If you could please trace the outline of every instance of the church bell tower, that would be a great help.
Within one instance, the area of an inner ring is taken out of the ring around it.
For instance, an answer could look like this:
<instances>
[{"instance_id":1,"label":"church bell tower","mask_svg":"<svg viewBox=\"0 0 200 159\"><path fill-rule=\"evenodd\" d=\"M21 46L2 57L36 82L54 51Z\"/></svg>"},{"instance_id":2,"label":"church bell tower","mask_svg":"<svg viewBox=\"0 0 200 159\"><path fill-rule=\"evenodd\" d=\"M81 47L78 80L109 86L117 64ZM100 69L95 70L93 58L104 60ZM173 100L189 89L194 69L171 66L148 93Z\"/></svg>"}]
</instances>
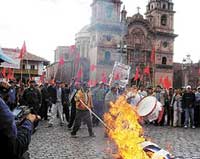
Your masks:
<instances>
[{"instance_id":1,"label":"church bell tower","mask_svg":"<svg viewBox=\"0 0 200 159\"><path fill-rule=\"evenodd\" d=\"M155 35L153 40L152 49L154 46L155 50L155 54L154 79L154 84L160 84L161 77L163 79L168 79L172 87L173 81L173 63L174 45L174 41L177 36L174 32L174 16L175 12L173 9L174 5L172 1L173 0L150 0L146 8L146 18L150 23L152 27L155 32Z\"/></svg>"},{"instance_id":2,"label":"church bell tower","mask_svg":"<svg viewBox=\"0 0 200 159\"><path fill-rule=\"evenodd\" d=\"M90 31L91 32L90 39L90 63L97 66L96 68L96 72L93 71L90 75L90 79L92 80L96 80L100 81L103 73L105 73L107 78L112 71L112 69L115 61L119 61L120 59L120 55L117 51L117 44L119 44L122 37L122 26L120 20L121 10L121 6L122 2L119 0L93 0L93 2L91 5L92 13Z\"/></svg>"}]
</instances>

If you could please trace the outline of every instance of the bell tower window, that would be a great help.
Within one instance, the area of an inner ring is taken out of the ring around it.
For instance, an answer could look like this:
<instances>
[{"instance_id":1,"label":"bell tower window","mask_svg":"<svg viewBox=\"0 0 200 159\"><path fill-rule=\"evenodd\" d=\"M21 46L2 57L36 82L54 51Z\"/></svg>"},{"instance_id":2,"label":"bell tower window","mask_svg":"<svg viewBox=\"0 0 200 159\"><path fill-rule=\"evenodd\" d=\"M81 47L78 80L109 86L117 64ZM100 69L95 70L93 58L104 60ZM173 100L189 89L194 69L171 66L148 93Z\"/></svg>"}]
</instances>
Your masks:
<instances>
[{"instance_id":1,"label":"bell tower window","mask_svg":"<svg viewBox=\"0 0 200 159\"><path fill-rule=\"evenodd\" d=\"M161 18L161 25L166 26L167 24L167 16L166 15L162 15Z\"/></svg>"},{"instance_id":2,"label":"bell tower window","mask_svg":"<svg viewBox=\"0 0 200 159\"><path fill-rule=\"evenodd\" d=\"M162 57L162 64L165 65L167 64L167 58L166 57Z\"/></svg>"},{"instance_id":3,"label":"bell tower window","mask_svg":"<svg viewBox=\"0 0 200 159\"><path fill-rule=\"evenodd\" d=\"M166 4L163 4L163 7L161 8L166 9Z\"/></svg>"}]
</instances>

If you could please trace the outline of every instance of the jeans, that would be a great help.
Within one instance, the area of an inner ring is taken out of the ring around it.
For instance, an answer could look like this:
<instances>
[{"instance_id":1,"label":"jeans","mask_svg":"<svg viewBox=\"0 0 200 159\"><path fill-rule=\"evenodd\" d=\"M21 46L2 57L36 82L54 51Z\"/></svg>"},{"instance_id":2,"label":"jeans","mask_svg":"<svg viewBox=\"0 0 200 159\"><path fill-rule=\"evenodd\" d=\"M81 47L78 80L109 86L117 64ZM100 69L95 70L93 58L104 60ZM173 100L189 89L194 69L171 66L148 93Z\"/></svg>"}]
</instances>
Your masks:
<instances>
[{"instance_id":1,"label":"jeans","mask_svg":"<svg viewBox=\"0 0 200 159\"><path fill-rule=\"evenodd\" d=\"M51 112L51 116L49 122L49 124L55 124L56 116L57 116L57 112L58 112L60 121L60 124L63 124L64 123L63 118L63 107L61 102L56 102L56 104L52 104Z\"/></svg>"},{"instance_id":2,"label":"jeans","mask_svg":"<svg viewBox=\"0 0 200 159\"><path fill-rule=\"evenodd\" d=\"M194 126L194 108L192 107L190 108L185 108L185 120L184 125L187 126L189 125L189 119L190 121L190 126Z\"/></svg>"}]
</instances>

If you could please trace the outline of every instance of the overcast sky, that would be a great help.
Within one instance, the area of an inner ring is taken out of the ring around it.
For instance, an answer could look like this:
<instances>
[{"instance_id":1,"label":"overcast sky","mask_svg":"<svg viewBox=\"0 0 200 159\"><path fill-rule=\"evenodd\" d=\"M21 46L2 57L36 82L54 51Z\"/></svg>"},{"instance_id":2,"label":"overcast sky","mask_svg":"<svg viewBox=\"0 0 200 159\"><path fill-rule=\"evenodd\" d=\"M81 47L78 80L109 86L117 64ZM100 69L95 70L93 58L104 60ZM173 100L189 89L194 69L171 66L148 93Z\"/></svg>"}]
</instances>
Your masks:
<instances>
[{"instance_id":1,"label":"overcast sky","mask_svg":"<svg viewBox=\"0 0 200 159\"><path fill-rule=\"evenodd\" d=\"M24 40L26 41L27 49L30 52L45 58L53 62L55 47L61 45L70 45L74 44L75 34L85 25L90 23L91 11L90 5L93 0L0 0L0 46L14 48L18 47L21 48ZM199 7L200 5L200 0L174 0L176 14L175 15L175 33L179 35L175 42L174 61L179 61L180 63L187 54L190 54L193 61L197 62L200 58L199 52L200 48L199 40L200 34L200 23L199 19L200 11ZM131 16L137 12L137 6L140 6L142 15L145 11L148 0L123 0L123 4L125 4L128 12L128 16Z\"/></svg>"}]
</instances>

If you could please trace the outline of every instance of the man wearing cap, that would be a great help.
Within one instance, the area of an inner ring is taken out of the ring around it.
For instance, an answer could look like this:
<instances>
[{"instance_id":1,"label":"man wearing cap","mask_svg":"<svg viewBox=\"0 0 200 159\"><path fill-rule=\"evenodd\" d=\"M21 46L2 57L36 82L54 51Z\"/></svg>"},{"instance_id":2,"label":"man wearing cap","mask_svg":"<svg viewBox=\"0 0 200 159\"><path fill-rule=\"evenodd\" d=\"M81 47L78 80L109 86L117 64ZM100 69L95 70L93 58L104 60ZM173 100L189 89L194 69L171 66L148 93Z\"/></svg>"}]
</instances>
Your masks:
<instances>
[{"instance_id":1,"label":"man wearing cap","mask_svg":"<svg viewBox=\"0 0 200 159\"><path fill-rule=\"evenodd\" d=\"M81 125L81 122L84 121L87 125L90 138L91 137L95 137L95 136L92 129L92 121L90 112L87 108L92 109L92 98L91 94L88 89L87 83L83 83L82 88L79 90L78 91L75 96L76 106L76 116L72 132L71 131L71 136L74 137L76 137L76 134L79 129ZM85 107L87 106L88 108Z\"/></svg>"},{"instance_id":2,"label":"man wearing cap","mask_svg":"<svg viewBox=\"0 0 200 159\"><path fill-rule=\"evenodd\" d=\"M195 99L195 95L192 91L191 86L188 85L186 88L186 92L183 94L182 101L182 105L185 111L185 117L184 128L188 128L189 124L189 120L190 120L190 124L192 128L195 128L194 117L194 111Z\"/></svg>"},{"instance_id":3,"label":"man wearing cap","mask_svg":"<svg viewBox=\"0 0 200 159\"><path fill-rule=\"evenodd\" d=\"M25 103L25 105L32 109L33 113L38 114L39 112L39 111L41 104L41 94L37 88L36 87L35 88L36 84L35 80L31 80L30 82L29 80L29 87L26 89L25 90L23 96L23 100Z\"/></svg>"}]
</instances>

